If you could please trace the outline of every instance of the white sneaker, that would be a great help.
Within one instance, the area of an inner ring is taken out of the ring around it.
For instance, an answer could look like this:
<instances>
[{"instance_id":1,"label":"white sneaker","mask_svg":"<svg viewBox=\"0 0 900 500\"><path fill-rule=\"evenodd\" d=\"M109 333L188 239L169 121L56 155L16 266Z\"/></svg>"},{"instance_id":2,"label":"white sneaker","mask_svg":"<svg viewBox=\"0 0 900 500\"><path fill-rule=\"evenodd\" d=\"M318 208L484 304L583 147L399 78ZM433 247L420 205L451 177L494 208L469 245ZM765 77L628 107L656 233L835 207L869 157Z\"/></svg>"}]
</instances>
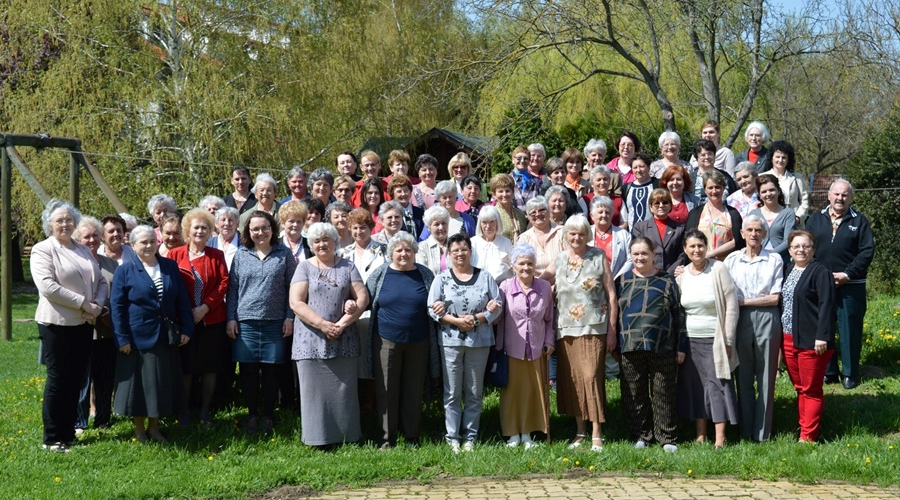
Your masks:
<instances>
[{"instance_id":1,"label":"white sneaker","mask_svg":"<svg viewBox=\"0 0 900 500\"><path fill-rule=\"evenodd\" d=\"M507 442L507 446L511 448L515 448L516 447L520 444L521 440L519 435L512 435Z\"/></svg>"},{"instance_id":2,"label":"white sneaker","mask_svg":"<svg viewBox=\"0 0 900 500\"><path fill-rule=\"evenodd\" d=\"M451 448L451 450L454 455L458 455L460 452L460 446L458 442L454 440L449 442L449 444Z\"/></svg>"},{"instance_id":3,"label":"white sneaker","mask_svg":"<svg viewBox=\"0 0 900 500\"><path fill-rule=\"evenodd\" d=\"M475 447L475 443L471 440L467 440L464 444L462 449L466 452L470 452L474 451Z\"/></svg>"},{"instance_id":4,"label":"white sneaker","mask_svg":"<svg viewBox=\"0 0 900 500\"><path fill-rule=\"evenodd\" d=\"M647 447L647 443L644 441L639 439L635 444L635 448L639 449L643 449Z\"/></svg>"},{"instance_id":5,"label":"white sneaker","mask_svg":"<svg viewBox=\"0 0 900 500\"><path fill-rule=\"evenodd\" d=\"M538 447L539 445L539 443L533 441L529 441L524 444L524 448L527 450Z\"/></svg>"},{"instance_id":6,"label":"white sneaker","mask_svg":"<svg viewBox=\"0 0 900 500\"><path fill-rule=\"evenodd\" d=\"M668 453L673 453L677 452L678 448L676 445L672 444L666 444L663 446L663 450Z\"/></svg>"},{"instance_id":7,"label":"white sneaker","mask_svg":"<svg viewBox=\"0 0 900 500\"><path fill-rule=\"evenodd\" d=\"M522 434L520 435L521 441L523 444L528 445L529 443L533 443L532 438L531 440L530 434L526 433L527 434Z\"/></svg>"}]
</instances>

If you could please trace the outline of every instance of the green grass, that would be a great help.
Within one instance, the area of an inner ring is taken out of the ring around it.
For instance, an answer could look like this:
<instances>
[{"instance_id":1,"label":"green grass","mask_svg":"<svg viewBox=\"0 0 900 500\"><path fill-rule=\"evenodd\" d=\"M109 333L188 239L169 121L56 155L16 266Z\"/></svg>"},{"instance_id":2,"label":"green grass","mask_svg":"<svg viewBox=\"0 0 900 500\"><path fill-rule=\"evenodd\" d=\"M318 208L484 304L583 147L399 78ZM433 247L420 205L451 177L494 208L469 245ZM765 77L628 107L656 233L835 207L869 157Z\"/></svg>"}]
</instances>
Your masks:
<instances>
[{"instance_id":1,"label":"green grass","mask_svg":"<svg viewBox=\"0 0 900 500\"><path fill-rule=\"evenodd\" d=\"M240 430L246 411L238 407L218 412L213 430L176 428L170 421L164 430L173 444L166 446L133 443L131 423L118 419L110 430L85 432L80 445L64 456L41 451L41 405L44 371L37 363L37 341L35 324L14 323L14 340L0 345L0 499L64 499L247 498L282 485L303 485L310 491L325 491L344 486L359 487L393 479L427 481L448 476L490 476L513 477L530 473L561 474L574 470L590 473L647 473L689 476L732 475L740 478L783 479L805 482L836 480L864 483L900 484L900 359L897 296L871 299L866 329L864 384L855 391L845 391L837 386L827 386L822 441L818 446L796 444L796 396L786 377L778 378L774 441L760 445L738 442L736 428L729 428L729 447L717 454L710 446L692 444L693 424L680 421L681 448L677 454L666 454L657 446L637 451L627 440L617 381L608 383L608 424L603 427L608 446L602 454L566 450L566 442L575 433L573 420L552 414L553 443L528 451L506 448L500 436L497 392L489 392L485 399L480 446L475 453L453 456L441 440L442 416L437 407L424 413L425 442L416 450L400 448L379 453L372 444L345 446L326 452L311 449L301 444L298 420L292 414L280 413L274 438L244 437ZM26 318L33 314L34 297L16 295L15 318ZM364 429L369 438L376 436L375 422L367 421Z\"/></svg>"}]
</instances>

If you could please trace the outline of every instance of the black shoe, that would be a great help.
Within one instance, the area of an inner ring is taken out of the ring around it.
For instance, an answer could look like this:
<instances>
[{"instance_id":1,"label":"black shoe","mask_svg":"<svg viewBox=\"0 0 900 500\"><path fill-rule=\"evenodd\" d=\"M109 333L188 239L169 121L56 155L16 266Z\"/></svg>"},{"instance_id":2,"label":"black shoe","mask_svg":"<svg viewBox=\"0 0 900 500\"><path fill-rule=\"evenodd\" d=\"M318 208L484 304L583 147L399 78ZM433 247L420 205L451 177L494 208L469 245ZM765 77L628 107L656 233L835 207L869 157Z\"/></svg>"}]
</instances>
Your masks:
<instances>
[{"instance_id":1,"label":"black shoe","mask_svg":"<svg viewBox=\"0 0 900 500\"><path fill-rule=\"evenodd\" d=\"M855 388L859 386L860 382L859 378L849 377L844 377L842 384L844 389L850 390Z\"/></svg>"},{"instance_id":2,"label":"black shoe","mask_svg":"<svg viewBox=\"0 0 900 500\"><path fill-rule=\"evenodd\" d=\"M840 382L841 380L839 376L837 375L825 375L824 380L824 384L836 384Z\"/></svg>"}]
</instances>

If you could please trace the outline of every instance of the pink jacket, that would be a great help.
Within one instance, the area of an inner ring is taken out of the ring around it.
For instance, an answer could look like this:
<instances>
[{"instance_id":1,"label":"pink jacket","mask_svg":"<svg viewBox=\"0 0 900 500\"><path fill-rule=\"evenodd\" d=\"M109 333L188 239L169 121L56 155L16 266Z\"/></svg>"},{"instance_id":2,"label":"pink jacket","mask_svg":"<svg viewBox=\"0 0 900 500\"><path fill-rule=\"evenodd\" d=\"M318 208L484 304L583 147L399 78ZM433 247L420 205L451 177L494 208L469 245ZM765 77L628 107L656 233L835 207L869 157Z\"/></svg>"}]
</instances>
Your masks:
<instances>
[{"instance_id":1,"label":"pink jacket","mask_svg":"<svg viewBox=\"0 0 900 500\"><path fill-rule=\"evenodd\" d=\"M75 252L84 258L78 258L65 248L52 236L35 245L32 250L30 261L32 277L39 292L39 301L35 314L35 321L44 324L66 326L80 325L86 322L82 315L81 306L86 302L94 302L102 306L106 304L109 290L108 285L97 263L86 246L75 242Z\"/></svg>"},{"instance_id":2,"label":"pink jacket","mask_svg":"<svg viewBox=\"0 0 900 500\"><path fill-rule=\"evenodd\" d=\"M531 290L526 293L521 287L516 276L503 281L500 285L504 310L499 322L496 343L496 350L506 350L507 356L521 360L526 359L526 341L530 342L531 352L530 360L539 359L543 353L543 346L555 346L554 305L550 282L538 278L534 278Z\"/></svg>"}]
</instances>

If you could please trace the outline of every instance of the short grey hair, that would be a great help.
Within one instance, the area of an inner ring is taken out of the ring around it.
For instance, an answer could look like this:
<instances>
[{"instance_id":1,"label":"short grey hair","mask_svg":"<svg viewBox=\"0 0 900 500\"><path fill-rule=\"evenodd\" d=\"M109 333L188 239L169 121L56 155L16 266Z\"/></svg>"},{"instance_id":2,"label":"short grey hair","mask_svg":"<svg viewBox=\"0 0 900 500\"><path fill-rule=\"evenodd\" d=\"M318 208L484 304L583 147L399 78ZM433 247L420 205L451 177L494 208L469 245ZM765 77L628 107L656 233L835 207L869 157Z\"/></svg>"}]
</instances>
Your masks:
<instances>
[{"instance_id":1,"label":"short grey hair","mask_svg":"<svg viewBox=\"0 0 900 500\"><path fill-rule=\"evenodd\" d=\"M725 176L722 172L717 169L713 168L701 174L702 184L704 190L709 181L712 181L722 187L727 187L727 182Z\"/></svg>"},{"instance_id":2,"label":"short grey hair","mask_svg":"<svg viewBox=\"0 0 900 500\"><path fill-rule=\"evenodd\" d=\"M436 198L438 199L443 196L452 194L454 196L458 196L458 190L455 181L451 180L445 180L438 183L434 189L434 193Z\"/></svg>"},{"instance_id":3,"label":"short grey hair","mask_svg":"<svg viewBox=\"0 0 900 500\"><path fill-rule=\"evenodd\" d=\"M156 207L161 204L166 205L169 209L168 211L172 212L176 212L176 204L174 199L170 196L166 194L162 193L161 194L157 194L151 197L148 202L147 207L148 214L152 217Z\"/></svg>"},{"instance_id":4,"label":"short grey hair","mask_svg":"<svg viewBox=\"0 0 900 500\"><path fill-rule=\"evenodd\" d=\"M568 209L568 203L569 201L567 188L563 186L559 185L554 185L549 187L543 196L548 200L548 205L551 197L555 195L559 195L563 197Z\"/></svg>"},{"instance_id":5,"label":"short grey hair","mask_svg":"<svg viewBox=\"0 0 900 500\"><path fill-rule=\"evenodd\" d=\"M301 166L297 165L292 168L288 173L285 180L289 180L295 177L303 177L304 179L308 176L306 172Z\"/></svg>"},{"instance_id":6,"label":"short grey hair","mask_svg":"<svg viewBox=\"0 0 900 500\"><path fill-rule=\"evenodd\" d=\"M268 173L261 173L256 176L256 181L253 187L252 191L255 195L261 183L267 183L271 185L273 191L277 189L277 183L275 179Z\"/></svg>"},{"instance_id":7,"label":"short grey hair","mask_svg":"<svg viewBox=\"0 0 900 500\"><path fill-rule=\"evenodd\" d=\"M307 239L311 246L315 240L326 237L332 240L335 244L335 252L339 251L339 236L336 228L331 224L327 222L317 222L310 227L307 233Z\"/></svg>"},{"instance_id":8,"label":"short grey hair","mask_svg":"<svg viewBox=\"0 0 900 500\"><path fill-rule=\"evenodd\" d=\"M528 144L527 148L529 152L540 151L543 153L546 158L547 154L546 151L543 145L539 143L533 143L529 145Z\"/></svg>"},{"instance_id":9,"label":"short grey hair","mask_svg":"<svg viewBox=\"0 0 900 500\"><path fill-rule=\"evenodd\" d=\"M411 247L413 254L418 253L418 244L415 239L410 233L400 230L388 240L386 251L389 259L392 263L392 257L394 249L400 244L405 243Z\"/></svg>"},{"instance_id":10,"label":"short grey hair","mask_svg":"<svg viewBox=\"0 0 900 500\"><path fill-rule=\"evenodd\" d=\"M125 230L128 231L128 226L135 228L138 224L136 217L128 213L123 212L118 214L126 223L126 227Z\"/></svg>"},{"instance_id":11,"label":"short grey hair","mask_svg":"<svg viewBox=\"0 0 900 500\"><path fill-rule=\"evenodd\" d=\"M499 211L493 205L484 205L479 212L476 227L476 236L483 237L483 234L481 226L481 222L486 221L495 221L497 224L497 234L499 235L503 230L503 222Z\"/></svg>"},{"instance_id":12,"label":"short grey hair","mask_svg":"<svg viewBox=\"0 0 900 500\"><path fill-rule=\"evenodd\" d=\"M223 207L216 211L215 218L217 222L221 217L226 215L230 215L236 220L234 221L239 221L240 217L240 213L235 207L229 207L225 206L227 207Z\"/></svg>"},{"instance_id":13,"label":"short grey hair","mask_svg":"<svg viewBox=\"0 0 900 500\"><path fill-rule=\"evenodd\" d=\"M681 140L679 134L673 131L664 131L659 137L658 144L661 149L663 145L667 140L673 140L680 148L681 144Z\"/></svg>"},{"instance_id":14,"label":"short grey hair","mask_svg":"<svg viewBox=\"0 0 900 500\"><path fill-rule=\"evenodd\" d=\"M736 175L740 171L748 170L752 175L755 179L758 175L758 173L753 162L744 161L739 163L738 163L734 171Z\"/></svg>"},{"instance_id":15,"label":"short grey hair","mask_svg":"<svg viewBox=\"0 0 900 500\"><path fill-rule=\"evenodd\" d=\"M198 204L198 208L207 209L209 205L214 205L217 211L225 206L225 203L223 199L217 196L213 195L208 195L201 200Z\"/></svg>"},{"instance_id":16,"label":"short grey hair","mask_svg":"<svg viewBox=\"0 0 900 500\"><path fill-rule=\"evenodd\" d=\"M549 212L549 205L546 198L543 196L536 196L527 201L523 211L527 214L536 209L543 208Z\"/></svg>"},{"instance_id":17,"label":"short grey hair","mask_svg":"<svg viewBox=\"0 0 900 500\"><path fill-rule=\"evenodd\" d=\"M752 213L745 216L742 222L742 227L745 227L747 223L754 222L760 222L763 232L767 232L767 225L763 219L763 218L756 214Z\"/></svg>"},{"instance_id":18,"label":"short grey hair","mask_svg":"<svg viewBox=\"0 0 900 500\"><path fill-rule=\"evenodd\" d=\"M854 188L850 181L845 178L841 177L832 182L829 187L829 193L831 190L836 184L841 183L846 183L849 188L849 189L851 197L854 193Z\"/></svg>"},{"instance_id":19,"label":"short grey hair","mask_svg":"<svg viewBox=\"0 0 900 500\"><path fill-rule=\"evenodd\" d=\"M378 211L379 217L386 213L388 211L394 211L398 212L401 216L405 213L401 204L396 201L392 200L390 201L383 202L380 206Z\"/></svg>"},{"instance_id":20,"label":"short grey hair","mask_svg":"<svg viewBox=\"0 0 900 500\"><path fill-rule=\"evenodd\" d=\"M324 216L324 222L330 222L331 218L332 212L337 211L342 211L348 214L354 209L351 206L344 202L340 201L336 201L329 204L326 208Z\"/></svg>"},{"instance_id":21,"label":"short grey hair","mask_svg":"<svg viewBox=\"0 0 900 500\"><path fill-rule=\"evenodd\" d=\"M585 157L589 156L592 151L598 150L603 151L604 157L607 152L607 146L605 142L601 139L597 139L591 138L587 143L584 148L583 153Z\"/></svg>"},{"instance_id":22,"label":"short grey hair","mask_svg":"<svg viewBox=\"0 0 900 500\"><path fill-rule=\"evenodd\" d=\"M318 181L326 181L329 186L332 186L334 182L334 176L328 169L322 168L318 168L311 173L307 178L307 188L311 191L314 184Z\"/></svg>"},{"instance_id":23,"label":"short grey hair","mask_svg":"<svg viewBox=\"0 0 900 500\"><path fill-rule=\"evenodd\" d=\"M592 183L594 176L601 174L605 175L607 178L612 179L612 173L609 168L604 165L598 165L591 170L590 175L590 180Z\"/></svg>"},{"instance_id":24,"label":"short grey hair","mask_svg":"<svg viewBox=\"0 0 900 500\"><path fill-rule=\"evenodd\" d=\"M763 143L770 141L770 134L768 129L762 122L758 121L752 121L746 128L744 133L744 137L745 141L748 139L750 131L755 128L759 131L762 136Z\"/></svg>"},{"instance_id":25,"label":"short grey hair","mask_svg":"<svg viewBox=\"0 0 900 500\"><path fill-rule=\"evenodd\" d=\"M76 241L81 242L82 237L81 233L81 229L86 226L92 226L97 233L99 237L103 235L103 228L101 222L97 219L93 217L89 216L83 216L81 220L77 225L73 233L73 237Z\"/></svg>"},{"instance_id":26,"label":"short grey hair","mask_svg":"<svg viewBox=\"0 0 900 500\"><path fill-rule=\"evenodd\" d=\"M443 207L436 204L426 210L423 216L423 221L426 226L430 228L431 224L437 219L441 219L449 222L450 215L448 211Z\"/></svg>"},{"instance_id":27,"label":"short grey hair","mask_svg":"<svg viewBox=\"0 0 900 500\"><path fill-rule=\"evenodd\" d=\"M154 242L156 242L156 236L155 232L153 228L147 225L137 225L131 232L129 236L129 241L132 245L137 242L141 235L145 233L150 233Z\"/></svg>"},{"instance_id":28,"label":"short grey hair","mask_svg":"<svg viewBox=\"0 0 900 500\"><path fill-rule=\"evenodd\" d=\"M612 212L614 212L614 206L613 202L610 197L606 196L594 196L591 201L590 206L590 212L593 213L598 207L603 206L607 208Z\"/></svg>"},{"instance_id":29,"label":"short grey hair","mask_svg":"<svg viewBox=\"0 0 900 500\"><path fill-rule=\"evenodd\" d=\"M591 226L586 217L581 214L575 214L567 220L563 227L563 234L565 235L572 231L577 231L588 237L591 235Z\"/></svg>"},{"instance_id":30,"label":"short grey hair","mask_svg":"<svg viewBox=\"0 0 900 500\"><path fill-rule=\"evenodd\" d=\"M82 216L81 212L70 203L64 200L54 198L49 201L42 212L41 217L43 230L46 236L48 237L52 235L51 221L52 214L59 209L66 209L72 217L76 227L80 223Z\"/></svg>"},{"instance_id":31,"label":"short grey hair","mask_svg":"<svg viewBox=\"0 0 900 500\"><path fill-rule=\"evenodd\" d=\"M515 264L518 259L522 257L528 257L535 263L537 259L536 256L536 252L534 248L530 245L526 243L517 243L511 250L508 255L510 263Z\"/></svg>"}]
</instances>

